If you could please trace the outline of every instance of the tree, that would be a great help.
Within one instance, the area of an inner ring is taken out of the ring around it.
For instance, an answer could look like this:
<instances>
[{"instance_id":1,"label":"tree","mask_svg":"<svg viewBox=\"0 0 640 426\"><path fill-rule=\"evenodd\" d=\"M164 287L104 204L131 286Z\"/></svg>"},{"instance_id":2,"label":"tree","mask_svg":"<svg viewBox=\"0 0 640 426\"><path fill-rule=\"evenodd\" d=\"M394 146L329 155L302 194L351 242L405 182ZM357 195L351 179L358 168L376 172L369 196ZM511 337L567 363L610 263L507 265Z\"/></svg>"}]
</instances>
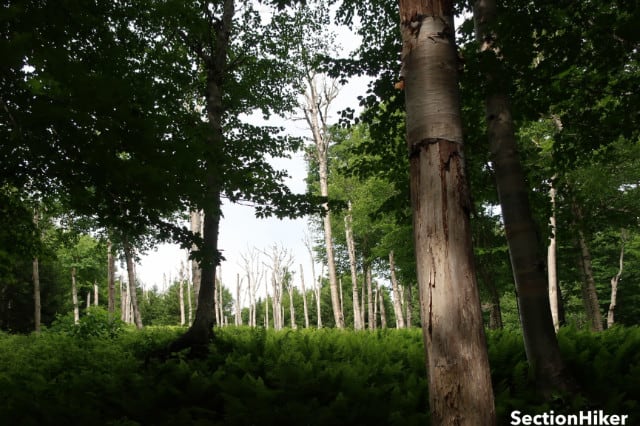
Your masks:
<instances>
[{"instance_id":1,"label":"tree","mask_svg":"<svg viewBox=\"0 0 640 426\"><path fill-rule=\"evenodd\" d=\"M412 207L414 215L414 233L424 341L426 349L432 424L495 424L495 409L480 304L473 263L469 219L471 207L464 170L462 127L460 116L457 73L458 62L454 34L452 2L401 0L399 9L403 44L401 73L405 91L407 144L410 158Z\"/></svg>"},{"instance_id":2,"label":"tree","mask_svg":"<svg viewBox=\"0 0 640 426\"><path fill-rule=\"evenodd\" d=\"M474 17L476 25L476 35L483 55L482 70L486 83L486 110L487 130L491 156L494 166L497 187L515 282L527 358L541 390L549 395L552 388L570 389L569 379L565 370L556 336L550 309L547 277L545 271L545 264L538 252L538 235L530 207L524 172L518 156L514 126L511 115L510 103L506 90L505 76L500 74L500 61L494 42L497 36L491 27L495 24L496 4L491 0L480 0L474 4Z\"/></svg>"}]
</instances>

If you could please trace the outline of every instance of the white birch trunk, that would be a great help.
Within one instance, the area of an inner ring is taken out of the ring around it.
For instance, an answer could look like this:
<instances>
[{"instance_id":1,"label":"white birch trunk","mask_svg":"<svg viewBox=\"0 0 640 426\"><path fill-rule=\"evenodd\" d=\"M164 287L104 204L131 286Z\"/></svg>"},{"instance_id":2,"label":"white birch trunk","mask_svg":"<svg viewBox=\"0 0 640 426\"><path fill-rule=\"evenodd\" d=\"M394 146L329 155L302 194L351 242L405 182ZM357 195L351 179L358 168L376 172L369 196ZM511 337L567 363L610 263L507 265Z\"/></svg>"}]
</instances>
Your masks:
<instances>
[{"instance_id":1,"label":"white birch trunk","mask_svg":"<svg viewBox=\"0 0 640 426\"><path fill-rule=\"evenodd\" d=\"M402 309L402 304L401 302L402 298L401 294L397 280L395 270L395 261L394 252L390 250L389 255L389 260L391 279L393 299L394 314L396 319L396 328L405 328L405 323L403 314Z\"/></svg>"},{"instance_id":2,"label":"white birch trunk","mask_svg":"<svg viewBox=\"0 0 640 426\"><path fill-rule=\"evenodd\" d=\"M303 302L303 310L304 316L305 328L309 328L309 318L307 300L305 285L304 278L303 267L301 263L299 266L300 267L301 287Z\"/></svg>"},{"instance_id":3,"label":"white birch trunk","mask_svg":"<svg viewBox=\"0 0 640 426\"><path fill-rule=\"evenodd\" d=\"M348 205L348 214L344 217L345 227L345 237L347 245L351 275L352 287L353 308L354 320L354 330L362 330L363 328L361 321L360 306L358 290L355 245L352 229L352 210L351 203L349 200Z\"/></svg>"}]
</instances>

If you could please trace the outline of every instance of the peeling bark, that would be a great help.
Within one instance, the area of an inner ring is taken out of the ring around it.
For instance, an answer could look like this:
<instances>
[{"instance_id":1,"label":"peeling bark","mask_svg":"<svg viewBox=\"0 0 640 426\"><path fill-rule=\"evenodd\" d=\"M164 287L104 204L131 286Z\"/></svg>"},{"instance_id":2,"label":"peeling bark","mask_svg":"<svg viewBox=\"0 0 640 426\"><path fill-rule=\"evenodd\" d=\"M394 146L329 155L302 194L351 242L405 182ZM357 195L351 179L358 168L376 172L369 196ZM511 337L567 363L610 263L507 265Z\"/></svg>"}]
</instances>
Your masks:
<instances>
[{"instance_id":1,"label":"peeling bark","mask_svg":"<svg viewBox=\"0 0 640 426\"><path fill-rule=\"evenodd\" d=\"M453 11L451 1L400 0L401 31L403 39L402 70L405 86L407 143L410 157L410 184L423 335L426 349L431 421L434 425L492 425L496 422L492 387L479 296L475 277L469 220L470 202L464 170L462 129L457 78L457 57L453 31Z\"/></svg>"}]
</instances>

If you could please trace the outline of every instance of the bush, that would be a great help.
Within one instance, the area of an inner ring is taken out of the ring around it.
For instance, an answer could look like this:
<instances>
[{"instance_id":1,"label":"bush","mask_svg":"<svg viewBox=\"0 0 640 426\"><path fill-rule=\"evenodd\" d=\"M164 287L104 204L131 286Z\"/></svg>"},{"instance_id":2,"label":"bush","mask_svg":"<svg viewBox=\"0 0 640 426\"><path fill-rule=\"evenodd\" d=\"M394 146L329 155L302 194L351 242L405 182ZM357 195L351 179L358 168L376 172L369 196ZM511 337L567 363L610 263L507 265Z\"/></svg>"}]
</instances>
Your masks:
<instances>
[{"instance_id":1,"label":"bush","mask_svg":"<svg viewBox=\"0 0 640 426\"><path fill-rule=\"evenodd\" d=\"M112 339L120 335L124 329L125 323L118 318L110 318L108 311L101 307L94 306L88 308L86 314L80 318L79 324L75 324L72 312L65 315L58 315L49 330L55 332L62 333L84 339L92 337L96 337Z\"/></svg>"}]
</instances>

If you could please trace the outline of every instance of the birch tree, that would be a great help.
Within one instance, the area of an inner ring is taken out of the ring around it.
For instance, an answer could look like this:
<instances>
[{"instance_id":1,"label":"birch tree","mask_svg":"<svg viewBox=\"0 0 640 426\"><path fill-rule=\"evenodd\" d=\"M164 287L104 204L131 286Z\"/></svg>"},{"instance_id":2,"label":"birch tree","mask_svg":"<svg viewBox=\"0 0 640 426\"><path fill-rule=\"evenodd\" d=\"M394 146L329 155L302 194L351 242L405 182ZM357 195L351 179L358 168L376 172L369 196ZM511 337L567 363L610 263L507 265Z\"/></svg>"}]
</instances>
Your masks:
<instances>
[{"instance_id":1,"label":"birch tree","mask_svg":"<svg viewBox=\"0 0 640 426\"><path fill-rule=\"evenodd\" d=\"M437 0L400 0L400 27L403 41L401 74L405 91L407 141L410 160L410 182L423 334L426 347L431 420L434 425L493 425L496 421L492 387L479 298L472 255L469 215L471 209L464 168L462 127L457 78L458 61L454 37L453 2Z\"/></svg>"},{"instance_id":2,"label":"birch tree","mask_svg":"<svg viewBox=\"0 0 640 426\"><path fill-rule=\"evenodd\" d=\"M352 289L353 312L354 318L354 330L360 330L364 328L360 321L361 317L360 310L360 305L358 291L358 281L356 261L355 245L352 228L352 212L351 203L349 200L348 205L348 214L344 217L345 227L345 235L348 251L350 269L351 273Z\"/></svg>"}]
</instances>

